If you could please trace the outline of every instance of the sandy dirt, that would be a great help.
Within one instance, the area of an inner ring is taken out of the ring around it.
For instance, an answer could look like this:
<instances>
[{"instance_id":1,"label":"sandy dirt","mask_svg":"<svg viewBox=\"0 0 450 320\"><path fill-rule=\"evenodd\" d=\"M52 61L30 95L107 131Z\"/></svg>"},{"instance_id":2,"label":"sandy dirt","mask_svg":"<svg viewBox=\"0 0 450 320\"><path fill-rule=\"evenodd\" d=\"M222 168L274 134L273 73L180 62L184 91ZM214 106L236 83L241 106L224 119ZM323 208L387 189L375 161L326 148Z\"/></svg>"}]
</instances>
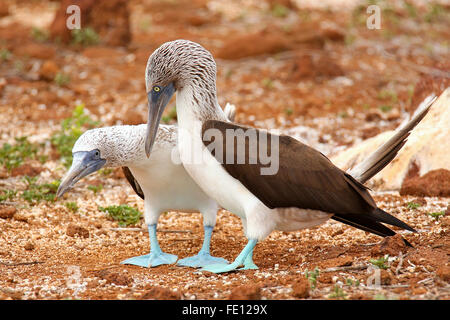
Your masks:
<instances>
[{"instance_id":1,"label":"sandy dirt","mask_svg":"<svg viewBox=\"0 0 450 320\"><path fill-rule=\"evenodd\" d=\"M415 234L398 230L414 247L409 249L397 237L384 239L330 220L320 227L288 233L275 232L255 247L254 260L260 269L217 275L171 265L148 269L120 264L125 258L148 253L149 243L143 220L131 227L122 228L97 207L126 204L143 210L143 204L118 170L91 176L79 182L72 192L54 202L42 201L32 206L20 197L27 187L23 176L36 176L38 184L60 179L66 171L49 139L79 103L84 103L91 117L105 125L142 123L146 121L145 65L149 55L164 41L183 38L199 42L212 52L218 63L218 92L220 104L233 103L237 108L237 122L269 129L277 129L301 139L329 155L398 125L432 85L449 72L450 8L443 6L430 7L418 0L412 9L399 0L383 10L382 30L366 29L366 4L359 8L353 1L345 1L346 5L329 8L299 7L292 1L231 1L225 6L219 0L173 1L133 0L128 2L131 39L126 45L99 44L91 46L64 44L39 36L39 31L48 31L59 1L31 1L5 0L0 6L0 143L14 143L14 137L27 136L31 142L43 143L42 152L49 158L43 163L31 159L12 171L0 168L0 191L15 190L17 195L0 202L0 299L450 299L449 229L450 223L449 198L399 195L398 191L373 190L372 194L379 206L418 230ZM169 211L161 216L158 237L163 250L183 258L194 254L200 249L203 237L201 215ZM239 217L221 209L212 239L211 254L233 260L246 243ZM370 261L389 255L382 269L376 269ZM79 209L74 213L64 205L75 201ZM68 75L68 81L54 81L56 74ZM100 184L104 187L96 193L86 186ZM429 214L443 211L437 218Z\"/></svg>"}]
</instances>

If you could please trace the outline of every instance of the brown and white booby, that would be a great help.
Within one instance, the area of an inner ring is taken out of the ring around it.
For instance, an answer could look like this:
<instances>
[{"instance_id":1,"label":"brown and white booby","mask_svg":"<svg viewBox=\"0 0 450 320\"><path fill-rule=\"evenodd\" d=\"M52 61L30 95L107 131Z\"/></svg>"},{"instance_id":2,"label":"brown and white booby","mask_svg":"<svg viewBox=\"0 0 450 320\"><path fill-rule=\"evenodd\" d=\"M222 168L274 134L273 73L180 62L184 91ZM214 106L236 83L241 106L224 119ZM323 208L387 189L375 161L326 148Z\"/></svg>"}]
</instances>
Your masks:
<instances>
[{"instance_id":1,"label":"brown and white booby","mask_svg":"<svg viewBox=\"0 0 450 320\"><path fill-rule=\"evenodd\" d=\"M71 167L63 179L56 194L60 197L82 178L104 167L122 167L125 176L134 190L144 201L144 217L148 228L150 241L150 254L129 258L121 263L130 264L146 267L153 267L164 264L171 264L177 262L177 256L163 252L160 248L156 234L156 228L159 217L162 212L176 210L184 212L194 211L203 214L204 234L203 246L197 255L179 260L177 264L181 266L200 267L208 264L221 263L227 263L225 259L210 256L210 242L218 208L216 201L206 195L189 176L182 165L177 148L177 140L178 128L173 125L161 125L156 138L154 149L150 157L146 157L144 145L146 136L146 124L133 126L125 125L91 129L82 134L73 147L73 161ZM230 119L234 119L235 106L227 104L224 111Z\"/></svg>"},{"instance_id":2,"label":"brown and white booby","mask_svg":"<svg viewBox=\"0 0 450 320\"><path fill-rule=\"evenodd\" d=\"M290 231L317 226L331 218L360 229L382 236L390 236L396 234L385 223L411 231L416 230L378 207L365 186L349 174L338 168L325 156L316 150L288 136L272 134L266 131L228 122L218 103L216 88L216 64L211 54L199 44L184 39L164 43L150 56L147 66L146 80L149 108L146 146L146 153L150 155L162 113L171 96L176 92L177 115L179 128L178 144L181 160L188 173L207 195L216 200L220 206L239 216L242 220L248 243L232 264L207 265L204 270L219 273L234 270L241 266L245 269L257 268L252 259L253 250L257 242L269 235L273 230ZM378 162L365 163L368 175L362 180L374 174L390 161L403 143L400 139L391 143L390 150L385 150L375 157Z\"/></svg>"}]
</instances>

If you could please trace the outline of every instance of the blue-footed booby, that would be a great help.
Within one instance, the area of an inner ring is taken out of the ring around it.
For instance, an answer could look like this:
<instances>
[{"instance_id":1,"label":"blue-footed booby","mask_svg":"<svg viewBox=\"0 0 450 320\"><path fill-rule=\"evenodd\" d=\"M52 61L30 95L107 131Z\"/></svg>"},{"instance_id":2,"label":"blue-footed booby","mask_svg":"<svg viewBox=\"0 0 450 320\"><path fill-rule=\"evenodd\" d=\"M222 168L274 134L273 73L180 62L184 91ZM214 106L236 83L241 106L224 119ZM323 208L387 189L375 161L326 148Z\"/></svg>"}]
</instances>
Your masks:
<instances>
[{"instance_id":1,"label":"blue-footed booby","mask_svg":"<svg viewBox=\"0 0 450 320\"><path fill-rule=\"evenodd\" d=\"M155 142L161 115L171 96L176 92L177 115L179 129L178 144L181 160L188 173L207 195L216 200L221 207L239 216L242 220L248 243L232 263L205 266L202 270L218 273L235 270L242 266L244 270L257 268L252 259L254 246L275 230L292 231L319 225L331 218L354 227L382 236L390 236L396 233L382 223L384 223L414 232L413 228L378 207L365 186L351 175L335 166L325 155L289 136L273 134L266 131L228 122L218 102L216 88L216 64L211 53L199 44L185 40L176 40L164 44L154 51L147 63L146 78L149 112L147 127L146 152L148 156ZM395 156L408 134L407 130L378 149L368 161L364 161L358 173L363 182L380 170Z\"/></svg>"},{"instance_id":2,"label":"blue-footed booby","mask_svg":"<svg viewBox=\"0 0 450 320\"><path fill-rule=\"evenodd\" d=\"M163 212L172 210L200 212L203 216L204 232L204 239L202 247L197 255L179 260L177 264L181 266L196 267L217 263L227 263L225 259L210 256L210 241L215 224L218 207L217 203L202 191L186 172L179 158L177 146L178 127L171 125L162 125L155 140L154 149L150 157L146 156L144 147L146 135L146 124L134 126L125 125L91 129L82 134L73 147L73 162L58 189L56 196L60 197L80 179L104 167L122 167L125 176L134 190L144 201L144 218L148 227L150 242L150 254L129 258L121 263L136 265L144 267L153 267L164 264L171 264L177 262L177 256L163 252L159 246L156 234L156 228L159 216ZM224 111L230 119L234 119L235 106L227 104Z\"/></svg>"}]
</instances>

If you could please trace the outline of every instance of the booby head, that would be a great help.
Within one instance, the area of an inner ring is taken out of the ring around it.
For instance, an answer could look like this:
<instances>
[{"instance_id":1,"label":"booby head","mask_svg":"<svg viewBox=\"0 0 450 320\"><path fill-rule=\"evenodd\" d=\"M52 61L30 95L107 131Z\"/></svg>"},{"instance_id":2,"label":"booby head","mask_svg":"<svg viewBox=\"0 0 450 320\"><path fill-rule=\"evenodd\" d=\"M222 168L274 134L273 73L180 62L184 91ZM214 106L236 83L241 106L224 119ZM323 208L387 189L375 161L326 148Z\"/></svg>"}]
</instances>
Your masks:
<instances>
[{"instance_id":1,"label":"booby head","mask_svg":"<svg viewBox=\"0 0 450 320\"><path fill-rule=\"evenodd\" d=\"M72 164L62 181L57 192L57 197L61 197L66 192L77 182L84 177L99 170L103 167L115 167L124 165L129 160L139 157L142 152L143 134L139 134L145 126L116 126L112 127L98 128L89 130L82 134L75 143L72 151L73 159Z\"/></svg>"},{"instance_id":2,"label":"booby head","mask_svg":"<svg viewBox=\"0 0 450 320\"><path fill-rule=\"evenodd\" d=\"M157 132L161 117L166 106L174 93L188 86L195 87L199 99L209 101L212 106L217 104L215 81L216 81L216 64L210 52L199 44L188 40L176 40L162 44L150 57L147 64L145 77L148 101L148 113L147 132L145 146L147 157L149 156L156 137Z\"/></svg>"}]
</instances>

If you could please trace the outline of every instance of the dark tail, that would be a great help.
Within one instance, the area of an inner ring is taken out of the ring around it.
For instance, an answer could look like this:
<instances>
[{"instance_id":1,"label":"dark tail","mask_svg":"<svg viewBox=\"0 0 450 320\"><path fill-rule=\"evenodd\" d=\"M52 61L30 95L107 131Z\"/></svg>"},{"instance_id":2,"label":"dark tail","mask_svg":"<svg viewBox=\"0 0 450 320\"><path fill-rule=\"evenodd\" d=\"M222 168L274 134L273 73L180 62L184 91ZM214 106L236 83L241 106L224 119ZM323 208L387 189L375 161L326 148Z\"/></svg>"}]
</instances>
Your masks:
<instances>
[{"instance_id":1,"label":"dark tail","mask_svg":"<svg viewBox=\"0 0 450 320\"><path fill-rule=\"evenodd\" d=\"M384 237L391 236L397 234L392 230L381 223L384 223L395 226L414 232L417 231L402 221L389 214L381 209L377 208L372 213L368 214L335 214L332 219L362 230L368 232ZM402 238L406 245L412 247L412 246L407 240Z\"/></svg>"}]
</instances>

